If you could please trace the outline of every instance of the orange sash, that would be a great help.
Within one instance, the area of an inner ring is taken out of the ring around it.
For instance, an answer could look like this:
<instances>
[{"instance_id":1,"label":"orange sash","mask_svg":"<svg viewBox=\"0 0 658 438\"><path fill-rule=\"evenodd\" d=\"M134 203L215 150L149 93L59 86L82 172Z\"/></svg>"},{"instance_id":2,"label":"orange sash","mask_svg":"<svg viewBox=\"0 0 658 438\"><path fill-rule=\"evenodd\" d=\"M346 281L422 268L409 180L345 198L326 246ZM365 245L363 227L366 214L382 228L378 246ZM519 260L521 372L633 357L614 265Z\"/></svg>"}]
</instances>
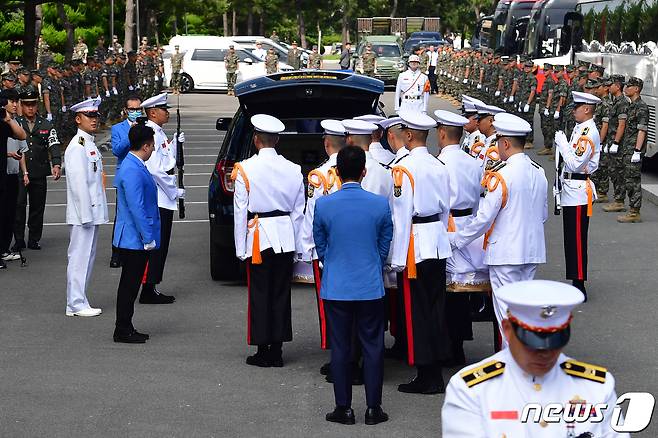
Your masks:
<instances>
[{"instance_id":1,"label":"orange sash","mask_svg":"<svg viewBox=\"0 0 658 438\"><path fill-rule=\"evenodd\" d=\"M392 173L394 184L394 191L397 196L401 195L402 184L404 175L408 176L412 189L412 195L415 188L415 184L413 176L406 167L396 166L392 168ZM417 278L417 273L415 259L415 245L413 231L413 224L412 222L407 257L406 268L407 266L407 275L409 279L413 279Z\"/></svg>"},{"instance_id":2,"label":"orange sash","mask_svg":"<svg viewBox=\"0 0 658 438\"><path fill-rule=\"evenodd\" d=\"M486 188L488 192L495 191L500 184L502 187L502 199L501 210L505 208L508 197L508 193L506 183L502 176L498 172L494 171L489 171L485 176L482 182L482 186ZM483 246L484 251L488 246L489 238L492 233L494 229L495 223L495 218L494 221L489 229L485 234Z\"/></svg>"},{"instance_id":3,"label":"orange sash","mask_svg":"<svg viewBox=\"0 0 658 438\"><path fill-rule=\"evenodd\" d=\"M262 264L262 260L260 248L259 218L257 214L250 223L248 223L248 229L254 229L254 234L252 248L252 264ZM248 194L250 190L250 185L246 173L243 168L239 163L236 163L233 168L231 175L231 180L236 181L238 174L242 177Z\"/></svg>"}]
</instances>

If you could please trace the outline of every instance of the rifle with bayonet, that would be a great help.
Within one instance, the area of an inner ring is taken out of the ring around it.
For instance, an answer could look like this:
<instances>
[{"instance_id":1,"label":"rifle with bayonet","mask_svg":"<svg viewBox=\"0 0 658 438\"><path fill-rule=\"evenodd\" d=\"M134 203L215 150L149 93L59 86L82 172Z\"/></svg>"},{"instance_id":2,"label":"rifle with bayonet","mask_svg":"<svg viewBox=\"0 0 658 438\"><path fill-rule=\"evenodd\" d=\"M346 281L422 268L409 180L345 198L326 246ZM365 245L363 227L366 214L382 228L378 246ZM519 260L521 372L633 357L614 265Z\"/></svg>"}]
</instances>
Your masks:
<instances>
[{"instance_id":1,"label":"rifle with bayonet","mask_svg":"<svg viewBox=\"0 0 658 438\"><path fill-rule=\"evenodd\" d=\"M183 142L180 141L181 126L180 113L180 96L178 96L177 108L176 112L177 116L176 141L177 152L176 157L176 165L178 173L178 186L180 189L184 189L184 155ZM179 219L185 219L185 207L184 198L179 197L178 201Z\"/></svg>"},{"instance_id":2,"label":"rifle with bayonet","mask_svg":"<svg viewBox=\"0 0 658 438\"><path fill-rule=\"evenodd\" d=\"M555 155L555 178L553 190L554 198L555 202L554 213L556 215L561 215L561 200L562 182L561 178L562 158L557 143L554 143Z\"/></svg>"}]
</instances>

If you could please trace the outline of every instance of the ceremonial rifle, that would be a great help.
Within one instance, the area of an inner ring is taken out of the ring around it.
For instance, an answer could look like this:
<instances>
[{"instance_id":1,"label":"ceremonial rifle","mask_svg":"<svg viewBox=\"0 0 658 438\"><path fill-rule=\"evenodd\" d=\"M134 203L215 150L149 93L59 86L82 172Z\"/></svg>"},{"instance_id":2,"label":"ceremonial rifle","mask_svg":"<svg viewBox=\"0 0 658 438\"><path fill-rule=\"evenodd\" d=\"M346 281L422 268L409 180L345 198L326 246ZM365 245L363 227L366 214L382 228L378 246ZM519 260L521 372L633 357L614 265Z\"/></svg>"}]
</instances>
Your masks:
<instances>
[{"instance_id":1,"label":"ceremonial rifle","mask_svg":"<svg viewBox=\"0 0 658 438\"><path fill-rule=\"evenodd\" d=\"M180 140L180 127L181 123L180 118L180 95L178 95L177 106L177 112L176 110L177 118L176 141L177 152L176 157L176 164L178 172L178 187L184 190L184 153L183 144ZM183 198L179 198L178 201L179 218L184 220L185 216L185 204Z\"/></svg>"},{"instance_id":2,"label":"ceremonial rifle","mask_svg":"<svg viewBox=\"0 0 658 438\"><path fill-rule=\"evenodd\" d=\"M554 214L559 216L561 213L561 198L562 184L561 177L562 157L559 151L558 143L554 143L555 155L555 177L554 186L553 190L555 203Z\"/></svg>"}]
</instances>

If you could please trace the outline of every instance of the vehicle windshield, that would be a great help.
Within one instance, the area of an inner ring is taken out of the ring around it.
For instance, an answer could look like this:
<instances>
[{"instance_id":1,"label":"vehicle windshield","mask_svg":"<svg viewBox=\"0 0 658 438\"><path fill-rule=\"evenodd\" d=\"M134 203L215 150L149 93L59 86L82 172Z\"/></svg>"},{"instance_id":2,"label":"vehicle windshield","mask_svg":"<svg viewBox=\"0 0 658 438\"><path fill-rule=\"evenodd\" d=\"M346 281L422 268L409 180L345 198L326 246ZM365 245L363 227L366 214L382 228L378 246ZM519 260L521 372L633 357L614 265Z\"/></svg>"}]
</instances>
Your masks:
<instances>
[{"instance_id":1,"label":"vehicle windshield","mask_svg":"<svg viewBox=\"0 0 658 438\"><path fill-rule=\"evenodd\" d=\"M396 44L372 44L372 51L379 57L400 57L401 55L400 47ZM365 52L365 45L362 50L362 53Z\"/></svg>"}]
</instances>

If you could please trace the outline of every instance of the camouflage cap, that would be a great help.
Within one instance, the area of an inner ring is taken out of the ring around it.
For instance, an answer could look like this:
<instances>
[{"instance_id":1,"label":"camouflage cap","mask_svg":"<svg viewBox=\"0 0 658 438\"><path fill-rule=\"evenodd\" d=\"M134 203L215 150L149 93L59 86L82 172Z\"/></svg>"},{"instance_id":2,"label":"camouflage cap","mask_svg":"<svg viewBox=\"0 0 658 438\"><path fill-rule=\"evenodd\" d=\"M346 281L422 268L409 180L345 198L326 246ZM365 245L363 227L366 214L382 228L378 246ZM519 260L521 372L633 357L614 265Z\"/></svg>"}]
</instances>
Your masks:
<instances>
[{"instance_id":1,"label":"camouflage cap","mask_svg":"<svg viewBox=\"0 0 658 438\"><path fill-rule=\"evenodd\" d=\"M42 77L46 75L46 72L41 69L35 69L31 71L32 76L35 76Z\"/></svg>"},{"instance_id":2,"label":"camouflage cap","mask_svg":"<svg viewBox=\"0 0 658 438\"><path fill-rule=\"evenodd\" d=\"M588 72L597 72L601 74L601 75L604 73L605 69L603 66L595 64L593 64L593 63L589 65Z\"/></svg>"},{"instance_id":3,"label":"camouflage cap","mask_svg":"<svg viewBox=\"0 0 658 438\"><path fill-rule=\"evenodd\" d=\"M643 87L643 80L637 77L630 77L626 83L626 86L637 86L641 88Z\"/></svg>"},{"instance_id":4,"label":"camouflage cap","mask_svg":"<svg viewBox=\"0 0 658 438\"><path fill-rule=\"evenodd\" d=\"M585 89L589 89L598 88L600 85L600 81L597 79L588 79L584 86Z\"/></svg>"},{"instance_id":5,"label":"camouflage cap","mask_svg":"<svg viewBox=\"0 0 658 438\"><path fill-rule=\"evenodd\" d=\"M612 83L618 83L622 85L624 85L626 80L624 75L616 74L614 74L610 76L610 78Z\"/></svg>"},{"instance_id":6,"label":"camouflage cap","mask_svg":"<svg viewBox=\"0 0 658 438\"><path fill-rule=\"evenodd\" d=\"M612 85L612 79L608 76L600 79L600 85L603 86L608 86Z\"/></svg>"},{"instance_id":7,"label":"camouflage cap","mask_svg":"<svg viewBox=\"0 0 658 438\"><path fill-rule=\"evenodd\" d=\"M569 72L573 72L575 70L575 66L571 64L568 64L566 67L566 71Z\"/></svg>"},{"instance_id":8,"label":"camouflage cap","mask_svg":"<svg viewBox=\"0 0 658 438\"><path fill-rule=\"evenodd\" d=\"M526 68L530 68L534 67L534 65L533 61L529 60L528 60L524 62L524 67Z\"/></svg>"},{"instance_id":9,"label":"camouflage cap","mask_svg":"<svg viewBox=\"0 0 658 438\"><path fill-rule=\"evenodd\" d=\"M590 64L588 61L578 60L578 68L584 67L588 68Z\"/></svg>"},{"instance_id":10,"label":"camouflage cap","mask_svg":"<svg viewBox=\"0 0 658 438\"><path fill-rule=\"evenodd\" d=\"M546 70L553 70L553 65L550 63L544 63L543 69Z\"/></svg>"},{"instance_id":11,"label":"camouflage cap","mask_svg":"<svg viewBox=\"0 0 658 438\"><path fill-rule=\"evenodd\" d=\"M2 80L15 81L17 79L14 73L10 71L3 73L2 76Z\"/></svg>"},{"instance_id":12,"label":"camouflage cap","mask_svg":"<svg viewBox=\"0 0 658 438\"><path fill-rule=\"evenodd\" d=\"M229 47L229 49L234 49L234 45L232 44L230 44Z\"/></svg>"},{"instance_id":13,"label":"camouflage cap","mask_svg":"<svg viewBox=\"0 0 658 438\"><path fill-rule=\"evenodd\" d=\"M22 67L16 72L20 75L30 75L30 70L24 67Z\"/></svg>"}]
</instances>

